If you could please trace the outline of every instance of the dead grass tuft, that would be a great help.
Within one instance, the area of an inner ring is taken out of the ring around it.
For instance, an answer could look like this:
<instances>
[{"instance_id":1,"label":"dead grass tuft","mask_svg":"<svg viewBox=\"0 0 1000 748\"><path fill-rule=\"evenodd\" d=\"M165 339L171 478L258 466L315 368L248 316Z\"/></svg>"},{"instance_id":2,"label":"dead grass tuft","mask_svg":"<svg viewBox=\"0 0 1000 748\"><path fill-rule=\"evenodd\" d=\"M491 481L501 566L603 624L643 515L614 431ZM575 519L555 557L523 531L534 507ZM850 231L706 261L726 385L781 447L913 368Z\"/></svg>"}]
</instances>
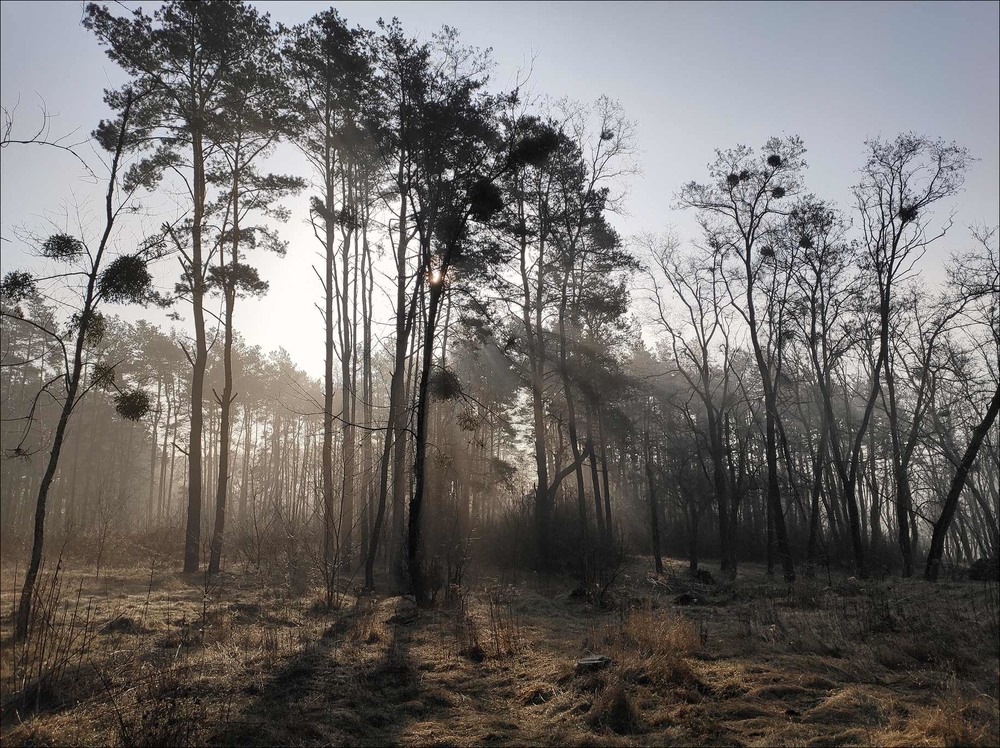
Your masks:
<instances>
[{"instance_id":1,"label":"dead grass tuft","mask_svg":"<svg viewBox=\"0 0 1000 748\"><path fill-rule=\"evenodd\" d=\"M901 715L891 720L889 725L876 735L873 742L883 745L900 745L993 746L1000 745L1000 714L995 701L982 694L971 693L960 685L956 678L951 677L943 693L934 704L901 710Z\"/></svg>"},{"instance_id":2,"label":"dead grass tuft","mask_svg":"<svg viewBox=\"0 0 1000 748\"><path fill-rule=\"evenodd\" d=\"M1000 744L1000 733L995 705L985 698L962 699L937 706L915 716L913 723L916 733L942 739L945 745L958 746L995 746Z\"/></svg>"},{"instance_id":3,"label":"dead grass tuft","mask_svg":"<svg viewBox=\"0 0 1000 748\"><path fill-rule=\"evenodd\" d=\"M833 693L804 715L804 721L821 723L831 725L863 725L873 727L882 724L893 703L892 695L883 690L865 686L851 686Z\"/></svg>"},{"instance_id":4,"label":"dead grass tuft","mask_svg":"<svg viewBox=\"0 0 1000 748\"><path fill-rule=\"evenodd\" d=\"M633 683L683 686L698 685L698 680L686 658L700 649L701 639L699 632L690 621L682 617L674 616L663 610L634 609L627 612L619 624L608 624L592 633L584 643L585 648L596 653L608 654L626 680Z\"/></svg>"},{"instance_id":5,"label":"dead grass tuft","mask_svg":"<svg viewBox=\"0 0 1000 748\"><path fill-rule=\"evenodd\" d=\"M645 731L646 726L640 712L626 689L626 685L621 678L615 678L597 697L587 715L587 721L592 727L605 728L619 735L630 735Z\"/></svg>"}]
</instances>

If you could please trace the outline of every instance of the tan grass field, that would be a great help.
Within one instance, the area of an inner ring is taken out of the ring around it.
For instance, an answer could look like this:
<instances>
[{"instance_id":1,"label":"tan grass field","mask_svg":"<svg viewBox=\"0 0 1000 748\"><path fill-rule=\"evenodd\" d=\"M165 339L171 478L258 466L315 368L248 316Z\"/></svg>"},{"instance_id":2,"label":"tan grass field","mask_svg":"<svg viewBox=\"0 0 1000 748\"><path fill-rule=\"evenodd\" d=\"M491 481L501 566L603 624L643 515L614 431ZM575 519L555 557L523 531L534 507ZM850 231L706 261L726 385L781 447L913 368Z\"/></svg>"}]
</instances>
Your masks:
<instances>
[{"instance_id":1,"label":"tan grass field","mask_svg":"<svg viewBox=\"0 0 1000 748\"><path fill-rule=\"evenodd\" d=\"M43 585L43 623L24 645L10 642L16 577L5 563L0 600L2 604L2 744L6 746L73 745L745 745L999 745L999 740L997 584L816 577L787 585L746 564L734 582L697 584L675 564L665 576L653 580L647 559L634 559L611 590L613 607L600 609L574 594L570 579L494 578L484 572L433 609L417 611L406 598L345 595L340 609L325 613L317 589L293 595L287 582L224 573L211 583L162 569L66 569ZM607 668L578 674L574 664L589 653L611 658ZM692 605L674 603L683 591L699 599Z\"/></svg>"}]
</instances>

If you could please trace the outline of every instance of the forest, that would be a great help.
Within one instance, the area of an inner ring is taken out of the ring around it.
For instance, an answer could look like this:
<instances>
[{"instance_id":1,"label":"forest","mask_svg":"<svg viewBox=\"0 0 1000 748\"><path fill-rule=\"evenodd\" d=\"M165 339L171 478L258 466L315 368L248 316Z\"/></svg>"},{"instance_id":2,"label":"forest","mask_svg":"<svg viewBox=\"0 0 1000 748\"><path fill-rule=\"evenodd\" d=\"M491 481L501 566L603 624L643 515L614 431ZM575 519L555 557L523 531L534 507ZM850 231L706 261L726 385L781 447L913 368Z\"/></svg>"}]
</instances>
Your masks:
<instances>
[{"instance_id":1,"label":"forest","mask_svg":"<svg viewBox=\"0 0 1000 748\"><path fill-rule=\"evenodd\" d=\"M354 27L334 8L287 27L246 2L170 0L150 11L86 3L81 22L128 83L104 91L107 118L91 125L90 150L69 146L4 108L2 150L47 148L84 167L102 197L85 218L5 229L0 314L0 543L0 731L5 745L994 745L1000 742L1000 229L954 213L976 154L933 133L882 134L857 145L850 202L841 206L810 191L804 140L790 133L750 145L720 143L701 173L681 174L659 199L694 220L699 231L621 234L617 218L628 211L627 176L642 168L636 123L611 95L583 103L532 91L528 74L505 87L492 77L491 51L467 46L453 27L420 39L395 20ZM268 296L260 258L309 252L318 259L299 287L323 322L323 376L311 376L283 349L266 351L235 323L239 303ZM287 240L293 222L309 224L310 247ZM25 267L10 265L9 240L35 258ZM273 171L293 151L300 172Z\"/></svg>"}]
</instances>

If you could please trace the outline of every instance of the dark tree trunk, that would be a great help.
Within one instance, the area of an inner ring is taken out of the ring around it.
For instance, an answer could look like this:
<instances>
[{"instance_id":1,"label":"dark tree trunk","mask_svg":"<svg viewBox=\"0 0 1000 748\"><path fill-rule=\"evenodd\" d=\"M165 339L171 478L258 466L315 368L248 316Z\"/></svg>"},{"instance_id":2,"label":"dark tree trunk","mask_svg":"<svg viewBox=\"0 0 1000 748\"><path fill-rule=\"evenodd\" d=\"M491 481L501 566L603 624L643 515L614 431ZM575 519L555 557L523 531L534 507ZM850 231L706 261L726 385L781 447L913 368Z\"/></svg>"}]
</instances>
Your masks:
<instances>
[{"instance_id":1,"label":"dark tree trunk","mask_svg":"<svg viewBox=\"0 0 1000 748\"><path fill-rule=\"evenodd\" d=\"M442 282L431 284L422 347L421 368L419 374L416 408L417 427L415 441L414 490L409 507L407 554L408 570L413 593L418 605L428 605L429 597L423 565L421 530L422 512L426 486L426 446L428 427L428 394L430 373L433 356L435 330L443 287L443 269Z\"/></svg>"},{"instance_id":2,"label":"dark tree trunk","mask_svg":"<svg viewBox=\"0 0 1000 748\"><path fill-rule=\"evenodd\" d=\"M983 419L975 429L953 479L939 519L935 524L925 569L925 580L937 581L940 563L943 553L945 538L958 506L958 502L970 471L988 431L992 426L1000 410L1000 386L998 386L988 407Z\"/></svg>"},{"instance_id":3,"label":"dark tree trunk","mask_svg":"<svg viewBox=\"0 0 1000 748\"><path fill-rule=\"evenodd\" d=\"M372 590L374 586L374 568L379 540L383 526L389 488L389 471L390 457L395 446L396 456L393 478L394 515L399 514L399 528L403 527L401 506L397 507L397 495L401 498L401 492L397 493L397 485L401 486L401 473L405 457L405 424L403 420L404 378L406 363L406 355L416 311L416 300L420 292L419 280L408 309L406 303L406 256L407 238L406 199L404 191L401 198L399 233L399 240L396 252L397 291L396 298L396 335L393 364L390 386L389 413L380 466L378 505L373 525L372 536L365 567L366 587ZM397 179L402 180L402 165ZM391 542L396 543L400 539L394 536ZM398 532L393 521L394 535Z\"/></svg>"},{"instance_id":4,"label":"dark tree trunk","mask_svg":"<svg viewBox=\"0 0 1000 748\"><path fill-rule=\"evenodd\" d=\"M659 511L655 480L650 451L648 429L645 435L645 470L647 482L651 537L655 564L655 573L659 575L663 574L663 567L660 538L659 517Z\"/></svg>"},{"instance_id":5,"label":"dark tree trunk","mask_svg":"<svg viewBox=\"0 0 1000 748\"><path fill-rule=\"evenodd\" d=\"M195 354L192 363L190 430L188 444L188 498L183 571L187 573L197 572L200 564L202 497L202 444L204 383L207 364L207 346L203 299L205 290L203 274L202 233L206 188L204 156L201 133L196 129L192 135L194 172L194 211L192 229L192 248L190 268L190 275L195 336Z\"/></svg>"}]
</instances>

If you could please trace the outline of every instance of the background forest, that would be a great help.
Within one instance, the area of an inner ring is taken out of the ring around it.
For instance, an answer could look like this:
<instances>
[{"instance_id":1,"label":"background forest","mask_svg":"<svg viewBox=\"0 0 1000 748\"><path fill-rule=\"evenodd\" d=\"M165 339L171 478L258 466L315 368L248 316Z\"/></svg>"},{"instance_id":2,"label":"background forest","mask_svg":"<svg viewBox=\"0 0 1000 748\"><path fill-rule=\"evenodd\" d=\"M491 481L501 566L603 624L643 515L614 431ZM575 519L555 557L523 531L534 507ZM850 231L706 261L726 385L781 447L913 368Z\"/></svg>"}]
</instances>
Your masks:
<instances>
[{"instance_id":1,"label":"background forest","mask_svg":"<svg viewBox=\"0 0 1000 748\"><path fill-rule=\"evenodd\" d=\"M104 231L19 236L52 262L36 277L11 269L4 278L4 548L24 556L54 440L59 442L59 469L41 491L54 537L96 538L186 526L185 569L260 561L250 550L265 535L316 534L317 570L329 578L391 568L401 581L410 564L423 596L455 582L473 549L503 563L552 568L622 544L637 551L718 557L733 571L739 559L765 559L793 579L796 565L850 564L859 575L896 570L909 575L917 560L968 562L997 556L998 259L995 229L956 230L935 205L959 191L971 158L962 147L910 133L864 144L853 205L840 210L807 191L803 144L794 136L718 151L708 171L673 197L678 207L696 212L703 236L618 236L607 214L622 209L621 176L636 167L633 124L610 98L586 106L491 90L488 54L463 47L452 29L419 43L396 24L352 30L331 10L296 28L275 28L250 6L169 4L149 17L89 7L84 22L133 80L105 97L115 115L93 133L110 161ZM259 252L284 252L282 197L308 190L320 278L302 282L326 322L326 376L312 382L282 353L268 354L243 344L231 318L239 298L268 290L252 264ZM169 331L116 319L116 302L169 304L179 323ZM169 189L183 210L168 223L134 222L144 192ZM929 287L917 262L933 241L955 245L946 283ZM280 142L300 149L314 172L298 175L271 174L266 160ZM177 265L178 285L165 294L148 289L147 262ZM126 395L143 392L139 412L114 415ZM116 269L133 272L118 295L105 289Z\"/></svg>"},{"instance_id":2,"label":"background forest","mask_svg":"<svg viewBox=\"0 0 1000 748\"><path fill-rule=\"evenodd\" d=\"M43 571L60 559L140 564L152 555L176 572L260 574L318 594L327 610L364 591L406 593L422 608L460 596L469 568L572 577L582 598L603 607L628 557L645 556L657 576L674 556L697 575L703 558L729 580L750 563L790 583L801 577L967 576L997 579L1000 488L1000 258L996 225L964 225L949 207L977 160L961 145L911 131L858 143L851 203L839 206L810 191L805 144L793 134L753 145L721 144L704 171L662 202L695 218L699 232L620 235L613 223L629 207L625 178L641 167L634 123L612 97L584 104L530 92L530 75L505 89L492 80L490 52L464 46L454 28L418 40L395 21L353 28L332 8L292 28L274 23L250 4L169 2L150 12L87 4L82 22L129 82L104 93L109 115L91 134L102 159L30 129L5 109L4 151L40 144L83 160L105 197L98 207L12 236L40 258L27 270L4 263L2 293L2 475L0 527L4 564L18 579L14 638L25 639L44 604ZM233 321L239 303L268 294L259 257L315 251L315 275L300 282L324 323L324 375L310 378L285 352L250 346ZM289 220L311 225L312 247L291 246L282 234ZM168 311L169 327L140 321L127 304ZM306 169L288 174L271 171L290 150ZM947 269L928 275L921 260L932 247ZM308 216L288 210L293 196L308 197Z\"/></svg>"}]
</instances>

